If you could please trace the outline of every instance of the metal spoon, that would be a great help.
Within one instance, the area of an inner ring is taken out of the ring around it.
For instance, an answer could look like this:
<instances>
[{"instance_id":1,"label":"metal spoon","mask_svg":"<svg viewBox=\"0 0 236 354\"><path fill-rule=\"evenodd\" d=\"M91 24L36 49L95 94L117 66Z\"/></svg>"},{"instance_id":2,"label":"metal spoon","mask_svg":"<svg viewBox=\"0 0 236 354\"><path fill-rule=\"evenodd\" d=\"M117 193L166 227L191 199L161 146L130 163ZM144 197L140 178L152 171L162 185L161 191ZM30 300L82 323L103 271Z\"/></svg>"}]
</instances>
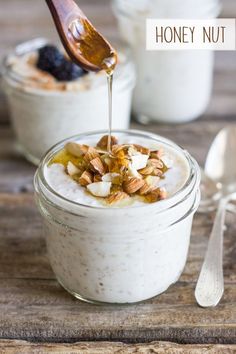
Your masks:
<instances>
[{"instance_id":1,"label":"metal spoon","mask_svg":"<svg viewBox=\"0 0 236 354\"><path fill-rule=\"evenodd\" d=\"M95 71L104 70L108 72L112 72L117 62L117 56L116 52L104 37L98 32L73 0L46 0L47 3L50 10L60 37L65 49L72 60L86 70Z\"/></svg>"},{"instance_id":2,"label":"metal spoon","mask_svg":"<svg viewBox=\"0 0 236 354\"><path fill-rule=\"evenodd\" d=\"M202 213L211 212L217 210L218 204L222 194L221 190L222 186L220 183L217 183L208 176L207 175L205 171L201 168L200 167L201 173L201 182L200 186L201 194L201 199L199 207L197 211L197 212ZM236 207L233 203L228 203L227 206L227 211L232 213L236 213Z\"/></svg>"},{"instance_id":3,"label":"metal spoon","mask_svg":"<svg viewBox=\"0 0 236 354\"><path fill-rule=\"evenodd\" d=\"M222 195L218 207L214 223L210 237L207 250L204 261L197 283L195 291L195 298L200 306L205 307L215 306L219 303L224 291L223 266L223 238L225 215L226 208L230 200L236 200L236 165L235 161L236 151L236 126L230 126L220 131L216 137L209 151L205 166L205 170L208 176L217 183L221 184Z\"/></svg>"}]
</instances>

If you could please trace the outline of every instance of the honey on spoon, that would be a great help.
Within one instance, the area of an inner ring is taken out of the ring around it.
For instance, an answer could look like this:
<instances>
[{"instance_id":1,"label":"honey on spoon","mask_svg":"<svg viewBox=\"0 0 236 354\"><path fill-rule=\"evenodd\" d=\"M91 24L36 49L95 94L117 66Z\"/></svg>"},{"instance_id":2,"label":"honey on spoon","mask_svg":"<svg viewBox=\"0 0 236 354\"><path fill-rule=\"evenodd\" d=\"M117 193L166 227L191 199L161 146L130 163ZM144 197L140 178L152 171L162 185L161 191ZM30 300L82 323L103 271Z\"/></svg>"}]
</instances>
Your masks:
<instances>
[{"instance_id":1,"label":"honey on spoon","mask_svg":"<svg viewBox=\"0 0 236 354\"><path fill-rule=\"evenodd\" d=\"M112 112L112 90L113 74L117 61L117 54L115 50L103 36L98 32L73 0L46 0L65 50L73 62L77 64L87 71L98 71L103 70L107 73L108 91L109 123L108 140L108 144L107 148L110 153L111 149Z\"/></svg>"}]
</instances>

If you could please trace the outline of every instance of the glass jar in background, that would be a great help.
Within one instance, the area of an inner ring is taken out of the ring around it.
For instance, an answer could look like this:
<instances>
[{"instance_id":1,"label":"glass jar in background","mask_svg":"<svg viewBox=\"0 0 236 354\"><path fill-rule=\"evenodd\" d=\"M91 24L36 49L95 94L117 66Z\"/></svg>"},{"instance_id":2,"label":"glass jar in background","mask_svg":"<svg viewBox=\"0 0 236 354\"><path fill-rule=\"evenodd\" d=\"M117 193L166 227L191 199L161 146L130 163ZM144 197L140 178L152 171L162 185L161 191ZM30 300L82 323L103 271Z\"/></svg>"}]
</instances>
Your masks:
<instances>
[{"instance_id":1,"label":"glass jar in background","mask_svg":"<svg viewBox=\"0 0 236 354\"><path fill-rule=\"evenodd\" d=\"M217 17L220 11L220 5L218 0L142 0L138 1L130 0L113 0L114 11L118 21L119 30L122 38L126 40L132 49L137 71L137 81L134 93L133 110L137 120L143 123L147 123L150 121L156 121L172 123L179 123L189 121L195 119L204 112L208 104L211 95L214 63L214 52L202 50L158 51L146 51L146 18L168 18L209 19Z\"/></svg>"},{"instance_id":2,"label":"glass jar in background","mask_svg":"<svg viewBox=\"0 0 236 354\"><path fill-rule=\"evenodd\" d=\"M199 191L200 177L200 171L196 162L187 151L182 149L171 141L155 134L130 130L132 131L113 131L114 135L119 139L141 142L145 146L161 146L172 149L179 157L185 161L189 172L188 178L183 187L167 199L152 204L144 203L143 205L126 207L102 207L82 204L65 198L52 188L48 182L47 171L48 164L56 153L62 149L66 142L73 140L83 144L87 142L97 142L107 131L97 132L72 137L54 146L47 154L41 162L35 176L34 184L37 204L43 218L44 227L49 258L56 277L63 287L78 299L91 302L120 303L132 303L145 300L161 293L178 280L186 263L190 239L193 216L199 204L200 195Z\"/></svg>"},{"instance_id":3,"label":"glass jar in background","mask_svg":"<svg viewBox=\"0 0 236 354\"><path fill-rule=\"evenodd\" d=\"M27 159L37 165L41 157L52 145L69 136L79 133L100 129L108 129L108 99L106 75L102 72L96 73L89 73L73 81L67 82L60 82L53 79L48 82L44 73L35 68L35 59L38 49L47 44L47 40L39 38L22 44L16 47L15 51L6 57L3 63L2 81L10 112L10 116L20 149ZM118 52L120 61L114 74L113 99L113 128L120 129L125 129L129 128L132 94L135 82L135 76L134 65L130 59L129 50L121 43L117 43Z\"/></svg>"}]
</instances>

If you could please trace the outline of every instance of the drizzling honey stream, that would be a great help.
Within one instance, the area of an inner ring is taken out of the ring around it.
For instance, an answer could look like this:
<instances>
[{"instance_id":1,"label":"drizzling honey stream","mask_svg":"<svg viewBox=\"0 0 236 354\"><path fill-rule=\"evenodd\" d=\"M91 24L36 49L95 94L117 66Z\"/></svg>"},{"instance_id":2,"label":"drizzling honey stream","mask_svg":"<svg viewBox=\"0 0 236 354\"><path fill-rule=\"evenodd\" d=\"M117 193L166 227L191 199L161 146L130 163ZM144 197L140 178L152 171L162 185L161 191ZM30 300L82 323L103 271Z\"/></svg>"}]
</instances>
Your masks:
<instances>
[{"instance_id":1,"label":"drizzling honey stream","mask_svg":"<svg viewBox=\"0 0 236 354\"><path fill-rule=\"evenodd\" d=\"M117 53L107 40L96 30L78 6L73 0L46 0L54 20L57 29L65 49L72 60L74 62L86 70L91 71L98 71L103 70L107 73L108 95L108 114L109 118L108 129L108 144L107 148L110 153L111 151L112 112L112 94L113 74L117 61Z\"/></svg>"}]
</instances>

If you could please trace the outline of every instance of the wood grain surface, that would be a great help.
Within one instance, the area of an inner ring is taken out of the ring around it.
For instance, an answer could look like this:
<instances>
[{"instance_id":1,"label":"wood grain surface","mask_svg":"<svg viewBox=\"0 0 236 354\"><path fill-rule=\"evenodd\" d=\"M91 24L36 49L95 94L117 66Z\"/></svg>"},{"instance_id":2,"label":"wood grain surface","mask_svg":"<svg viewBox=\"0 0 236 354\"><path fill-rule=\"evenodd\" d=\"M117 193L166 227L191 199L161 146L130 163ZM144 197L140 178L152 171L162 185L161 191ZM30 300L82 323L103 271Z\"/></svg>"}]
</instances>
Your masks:
<instances>
[{"instance_id":1,"label":"wood grain surface","mask_svg":"<svg viewBox=\"0 0 236 354\"><path fill-rule=\"evenodd\" d=\"M227 215L227 226L224 242L225 295L217 308L202 309L197 306L194 297L194 289L202 262L213 220L214 214L195 215L188 261L184 271L179 282L171 287L162 295L144 303L130 306L96 306L80 302L65 292L56 281L47 258L45 244L42 233L41 219L34 203L33 190L33 176L36 169L19 154L9 122L4 98L0 92L0 340L0 353L124 353L236 353L236 316L236 259L235 236L236 232L235 215ZM236 52L223 53L217 53L213 95L206 114L197 121L181 125L149 125L144 127L132 122L132 128L155 132L174 140L188 150L203 166L209 146L214 137L221 128L228 124L236 124ZM44 1L16 0L0 1L0 57L17 43L33 37L44 36L55 39L57 36ZM105 34L116 35L113 17L108 15L108 1L104 0L80 1L79 2L84 11ZM224 0L223 16L236 17L235 0ZM107 12L104 17L104 8Z\"/></svg>"},{"instance_id":2,"label":"wood grain surface","mask_svg":"<svg viewBox=\"0 0 236 354\"><path fill-rule=\"evenodd\" d=\"M151 354L149 353L158 354L231 354L235 353L235 345L182 345L165 342L157 342L137 344L129 344L110 342L83 342L71 344L30 343L23 341L18 341L0 340L0 349L2 354L24 354L28 353L33 354L51 353L72 354L124 354Z\"/></svg>"}]
</instances>

